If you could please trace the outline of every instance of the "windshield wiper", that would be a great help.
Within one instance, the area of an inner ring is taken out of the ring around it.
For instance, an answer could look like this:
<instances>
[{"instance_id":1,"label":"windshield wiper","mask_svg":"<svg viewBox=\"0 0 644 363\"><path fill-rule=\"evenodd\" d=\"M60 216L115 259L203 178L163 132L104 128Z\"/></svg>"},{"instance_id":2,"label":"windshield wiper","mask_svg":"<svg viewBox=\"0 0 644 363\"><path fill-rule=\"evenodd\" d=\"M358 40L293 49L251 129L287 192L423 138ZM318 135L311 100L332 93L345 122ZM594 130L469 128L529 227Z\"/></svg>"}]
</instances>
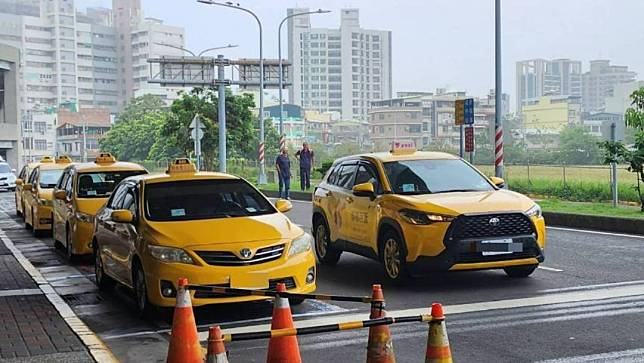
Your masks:
<instances>
[{"instance_id":1,"label":"windshield wiper","mask_svg":"<svg viewBox=\"0 0 644 363\"><path fill-rule=\"evenodd\" d=\"M435 192L436 193L445 193L462 192L469 192L482 191L478 189L454 189L452 190L447 190Z\"/></svg>"}]
</instances>

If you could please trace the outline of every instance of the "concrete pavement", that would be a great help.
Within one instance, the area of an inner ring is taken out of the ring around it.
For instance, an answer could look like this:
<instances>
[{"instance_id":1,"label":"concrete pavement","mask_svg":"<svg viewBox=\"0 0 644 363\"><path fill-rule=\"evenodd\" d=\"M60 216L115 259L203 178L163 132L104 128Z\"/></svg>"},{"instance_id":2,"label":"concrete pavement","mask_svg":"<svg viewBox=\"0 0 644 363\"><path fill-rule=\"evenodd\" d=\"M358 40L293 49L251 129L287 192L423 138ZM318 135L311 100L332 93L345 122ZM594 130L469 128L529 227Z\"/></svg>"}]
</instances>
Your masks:
<instances>
[{"instance_id":1,"label":"concrete pavement","mask_svg":"<svg viewBox=\"0 0 644 363\"><path fill-rule=\"evenodd\" d=\"M529 279L510 279L501 271L486 271L437 274L414 280L403 286L395 286L384 281L379 263L345 253L337 266L319 266L318 292L351 295L368 295L372 283L383 283L388 310L393 314L421 311L436 301L445 304L448 330L455 361L484 361L505 362L554 360L571 361L644 361L644 264L644 237L625 236L551 228L544 266ZM99 294L93 285L91 258L69 267L48 237L38 240L15 233L15 238L25 246L25 256L32 261L82 320L103 339L122 362L164 361L170 325L170 313L161 314L151 322L137 319L131 293L122 287L109 294ZM304 361L309 362L355 362L364 361L367 331L359 330L299 338ZM259 303L215 306L195 309L202 337L210 324L220 324L228 331L262 329L270 322L271 303ZM308 301L292 309L298 325L354 319L368 315L368 307L360 304ZM422 361L427 331L424 324L393 326L395 348L399 362ZM231 362L264 362L267 341L252 341L228 344ZM295 223L310 229L310 203L294 201L294 210L288 214ZM0 210L5 210L13 221L17 221L12 210L10 193L0 194Z\"/></svg>"}]
</instances>

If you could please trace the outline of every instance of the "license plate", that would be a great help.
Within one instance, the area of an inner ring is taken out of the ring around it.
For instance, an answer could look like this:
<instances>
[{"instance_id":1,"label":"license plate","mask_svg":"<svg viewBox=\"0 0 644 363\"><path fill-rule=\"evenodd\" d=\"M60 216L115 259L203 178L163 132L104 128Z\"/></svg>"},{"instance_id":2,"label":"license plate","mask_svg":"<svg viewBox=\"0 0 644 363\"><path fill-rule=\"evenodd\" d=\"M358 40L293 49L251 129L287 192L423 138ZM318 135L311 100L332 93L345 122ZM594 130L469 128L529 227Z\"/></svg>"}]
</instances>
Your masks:
<instances>
[{"instance_id":1,"label":"license plate","mask_svg":"<svg viewBox=\"0 0 644 363\"><path fill-rule=\"evenodd\" d=\"M251 289L268 289L269 285L268 275L264 273L247 273L243 274L236 274L230 276L230 287L234 288Z\"/></svg>"},{"instance_id":2,"label":"license plate","mask_svg":"<svg viewBox=\"0 0 644 363\"><path fill-rule=\"evenodd\" d=\"M484 240L480 242L479 246L479 250L483 256L495 255L504 254L510 254L514 252L523 252L523 243L516 243L511 239L497 239L495 240Z\"/></svg>"}]
</instances>

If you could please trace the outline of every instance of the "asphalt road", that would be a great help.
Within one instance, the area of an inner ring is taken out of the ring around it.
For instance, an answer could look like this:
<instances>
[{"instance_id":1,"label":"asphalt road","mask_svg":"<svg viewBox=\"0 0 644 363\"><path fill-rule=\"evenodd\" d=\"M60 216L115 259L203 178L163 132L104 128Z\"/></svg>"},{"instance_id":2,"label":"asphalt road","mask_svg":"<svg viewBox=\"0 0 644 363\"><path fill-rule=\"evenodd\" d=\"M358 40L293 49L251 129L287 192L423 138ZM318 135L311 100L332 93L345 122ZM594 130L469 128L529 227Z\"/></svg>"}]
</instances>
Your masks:
<instances>
[{"instance_id":1,"label":"asphalt road","mask_svg":"<svg viewBox=\"0 0 644 363\"><path fill-rule=\"evenodd\" d=\"M369 295L372 283L382 283L390 315L413 315L427 312L432 302L441 302L446 310L449 337L455 362L512 362L535 361L571 362L644 362L644 236L626 236L585 231L548 228L546 262L528 279L510 279L501 271L443 273L412 280L403 286L394 286L384 281L381 267L377 262L345 253L336 267L319 266L317 292L352 295ZM85 323L100 336L123 362L165 362L171 314L161 314L151 321L140 320L134 313L134 302L129 291L121 287L108 294L98 293L93 283L93 269L90 258L71 267L66 264L60 251L55 251L51 238L34 238L19 226L20 220L15 216L12 193L0 193L0 207L14 218L16 227L4 232L11 238L23 242L23 252L50 282ZM303 361L308 362L362 362L366 355L366 329L299 338ZM272 307L268 302L207 307L195 309L202 340L209 325L219 324L229 332L267 329ZM308 301L292 309L298 326L364 319L368 314L368 305ZM392 326L396 357L399 362L423 362L428 328L424 323ZM267 341L252 341L227 344L231 362L265 362ZM310 230L310 203L294 201L294 209L288 214L294 222Z\"/></svg>"}]
</instances>

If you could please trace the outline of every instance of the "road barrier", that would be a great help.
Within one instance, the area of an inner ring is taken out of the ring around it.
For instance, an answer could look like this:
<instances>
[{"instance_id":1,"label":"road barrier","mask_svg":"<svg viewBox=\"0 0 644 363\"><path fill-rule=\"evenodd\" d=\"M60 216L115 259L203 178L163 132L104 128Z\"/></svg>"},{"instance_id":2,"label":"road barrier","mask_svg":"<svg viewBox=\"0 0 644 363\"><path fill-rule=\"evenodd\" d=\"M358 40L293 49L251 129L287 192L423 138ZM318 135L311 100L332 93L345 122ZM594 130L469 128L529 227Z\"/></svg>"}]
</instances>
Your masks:
<instances>
[{"instance_id":1,"label":"road barrier","mask_svg":"<svg viewBox=\"0 0 644 363\"><path fill-rule=\"evenodd\" d=\"M391 334L388 325L418 322L429 323L425 363L451 363L452 359L442 307L438 302L432 305L431 314L397 317L386 317L384 294L380 285L372 285L372 297L364 297L329 295L288 293L283 283L278 284L276 291L243 289L197 285L189 285L186 279L180 279L178 285L177 301L167 362L203 362L203 353L196 336L196 324L191 306L189 290L207 291L226 296L265 296L274 298L274 305L271 330L230 334L222 334L219 325L209 328L208 347L205 363L229 363L224 343L262 339L269 339L267 363L302 363L296 336L366 328L370 328L367 350L366 363L395 363L395 358ZM346 301L371 304L370 318L366 320L299 328L294 326L288 299L309 299L333 301Z\"/></svg>"}]
</instances>

